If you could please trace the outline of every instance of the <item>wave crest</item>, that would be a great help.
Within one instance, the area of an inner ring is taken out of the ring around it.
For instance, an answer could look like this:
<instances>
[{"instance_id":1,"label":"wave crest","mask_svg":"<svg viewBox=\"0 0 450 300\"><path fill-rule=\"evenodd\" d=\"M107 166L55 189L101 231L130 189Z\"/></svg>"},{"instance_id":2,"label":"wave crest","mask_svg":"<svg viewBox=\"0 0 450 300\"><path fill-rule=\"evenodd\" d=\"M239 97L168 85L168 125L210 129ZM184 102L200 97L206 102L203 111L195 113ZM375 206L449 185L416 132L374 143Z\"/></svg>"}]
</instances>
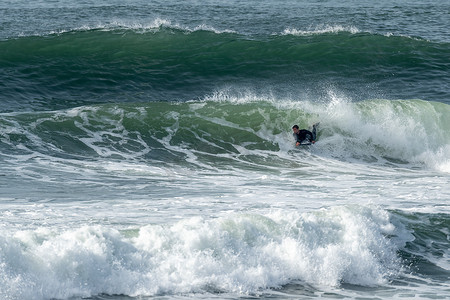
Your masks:
<instances>
[{"instance_id":1,"label":"wave crest","mask_svg":"<svg viewBox=\"0 0 450 300\"><path fill-rule=\"evenodd\" d=\"M318 26L314 29L310 30L301 30L294 28L287 28L281 33L284 35L305 36L316 35L318 35L330 33L335 34L339 33L344 32L352 34L356 34L361 32L358 28L354 26L332 25L320 25L322 26Z\"/></svg>"}]
</instances>

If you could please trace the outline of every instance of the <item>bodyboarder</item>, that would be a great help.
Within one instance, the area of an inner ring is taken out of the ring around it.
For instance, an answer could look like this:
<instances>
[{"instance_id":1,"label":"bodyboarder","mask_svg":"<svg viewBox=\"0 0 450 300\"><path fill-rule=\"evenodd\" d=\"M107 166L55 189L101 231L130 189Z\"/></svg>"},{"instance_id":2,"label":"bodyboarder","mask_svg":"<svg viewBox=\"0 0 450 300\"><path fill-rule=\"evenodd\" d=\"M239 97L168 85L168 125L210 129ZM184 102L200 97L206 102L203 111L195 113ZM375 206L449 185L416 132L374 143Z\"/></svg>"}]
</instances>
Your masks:
<instances>
[{"instance_id":1,"label":"bodyboarder","mask_svg":"<svg viewBox=\"0 0 450 300\"><path fill-rule=\"evenodd\" d=\"M296 146L305 145L310 145L315 143L316 137L316 128L318 124L314 124L312 127L312 131L311 131L304 129L299 129L299 125L295 125L292 127L293 133L293 135L296 141Z\"/></svg>"}]
</instances>

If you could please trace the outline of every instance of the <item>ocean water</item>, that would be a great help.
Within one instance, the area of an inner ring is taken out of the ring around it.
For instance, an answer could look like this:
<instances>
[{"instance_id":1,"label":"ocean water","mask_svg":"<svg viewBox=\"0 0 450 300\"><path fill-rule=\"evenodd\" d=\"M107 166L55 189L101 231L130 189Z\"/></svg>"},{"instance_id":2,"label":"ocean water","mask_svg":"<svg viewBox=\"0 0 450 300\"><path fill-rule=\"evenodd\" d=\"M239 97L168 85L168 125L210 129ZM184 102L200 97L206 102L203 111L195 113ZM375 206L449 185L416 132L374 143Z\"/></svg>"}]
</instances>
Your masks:
<instances>
[{"instance_id":1,"label":"ocean water","mask_svg":"<svg viewBox=\"0 0 450 300\"><path fill-rule=\"evenodd\" d=\"M139 300L158 299L449 299L450 293L450 2L442 0L432 1L223 1L66 0L44 1L1 0L0 13L0 300L80 299ZM306 128L320 121L316 145L295 149L291 129L294 123Z\"/></svg>"}]
</instances>

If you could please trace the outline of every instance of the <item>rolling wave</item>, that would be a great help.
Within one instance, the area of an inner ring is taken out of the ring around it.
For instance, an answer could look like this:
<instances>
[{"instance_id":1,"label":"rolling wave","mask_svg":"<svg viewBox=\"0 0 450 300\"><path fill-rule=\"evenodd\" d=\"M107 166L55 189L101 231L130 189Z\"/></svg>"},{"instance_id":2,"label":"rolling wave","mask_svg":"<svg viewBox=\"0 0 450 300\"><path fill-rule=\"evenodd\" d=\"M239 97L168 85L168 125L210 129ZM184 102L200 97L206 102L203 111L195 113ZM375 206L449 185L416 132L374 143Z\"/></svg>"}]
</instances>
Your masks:
<instances>
[{"instance_id":1,"label":"rolling wave","mask_svg":"<svg viewBox=\"0 0 450 300\"><path fill-rule=\"evenodd\" d=\"M395 98L420 98L445 102L449 87L444 81L449 64L447 59L450 49L448 44L396 36L386 36L361 32L354 32L332 28L311 34L287 34L253 37L231 32L222 32L202 27L192 30L160 25L143 31L127 28L78 30L43 36L15 38L0 42L0 62L2 91L3 111L28 110L53 110L95 103L116 102L185 100L197 99L227 86L249 87L273 92L294 93L301 91L312 91L316 96L325 86L336 85L347 91L358 100L370 98L366 86L374 86L373 94L379 88Z\"/></svg>"},{"instance_id":2,"label":"rolling wave","mask_svg":"<svg viewBox=\"0 0 450 300\"><path fill-rule=\"evenodd\" d=\"M312 149L315 154L347 161L401 165L421 165L449 172L450 106L446 104L416 100L376 100L353 103L337 100L324 104L251 98L224 98L217 96L203 101L173 102L155 102L144 104L130 104L85 106L62 111L2 114L0 119L1 133L0 138L3 155L28 155L34 153L55 157L81 159L94 159L109 158L153 161L154 162L207 167L230 166L246 162L259 167L279 166L290 166L291 158L283 154L294 150L290 126L297 124L305 128L320 120L319 141Z\"/></svg>"}]
</instances>

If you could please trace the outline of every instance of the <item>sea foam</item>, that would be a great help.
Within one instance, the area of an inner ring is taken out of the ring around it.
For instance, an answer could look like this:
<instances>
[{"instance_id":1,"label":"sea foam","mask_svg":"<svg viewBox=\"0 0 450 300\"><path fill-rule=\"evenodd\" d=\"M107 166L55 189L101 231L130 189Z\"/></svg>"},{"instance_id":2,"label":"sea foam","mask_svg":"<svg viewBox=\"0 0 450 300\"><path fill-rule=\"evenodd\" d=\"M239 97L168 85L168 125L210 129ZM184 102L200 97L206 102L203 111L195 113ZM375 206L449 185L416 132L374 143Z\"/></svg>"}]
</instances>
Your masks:
<instances>
[{"instance_id":1,"label":"sea foam","mask_svg":"<svg viewBox=\"0 0 450 300\"><path fill-rule=\"evenodd\" d=\"M271 288L279 288L293 281L300 281L311 285L335 287L345 283L367 286L382 285L399 271L400 265L396 252L400 246L390 236L402 235L392 221L389 213L380 209L357 206L341 206L312 212L278 211L266 215L250 214L233 214L211 219L201 217L187 218L173 224L151 225L120 230L101 226L88 226L60 231L49 228L15 232L14 236L8 236L3 231L0 236L0 286L7 287L0 292L3 299L37 299L83 297L100 294L151 295L171 295L183 293L230 293L236 295L257 294Z\"/></svg>"},{"instance_id":2,"label":"sea foam","mask_svg":"<svg viewBox=\"0 0 450 300\"><path fill-rule=\"evenodd\" d=\"M330 33L334 34L343 32L347 32L352 34L356 34L361 32L359 29L354 26L331 25L324 25L320 26L315 27L317 28L306 30L302 30L294 28L287 28L283 31L282 35L287 35L302 36L317 35Z\"/></svg>"}]
</instances>

